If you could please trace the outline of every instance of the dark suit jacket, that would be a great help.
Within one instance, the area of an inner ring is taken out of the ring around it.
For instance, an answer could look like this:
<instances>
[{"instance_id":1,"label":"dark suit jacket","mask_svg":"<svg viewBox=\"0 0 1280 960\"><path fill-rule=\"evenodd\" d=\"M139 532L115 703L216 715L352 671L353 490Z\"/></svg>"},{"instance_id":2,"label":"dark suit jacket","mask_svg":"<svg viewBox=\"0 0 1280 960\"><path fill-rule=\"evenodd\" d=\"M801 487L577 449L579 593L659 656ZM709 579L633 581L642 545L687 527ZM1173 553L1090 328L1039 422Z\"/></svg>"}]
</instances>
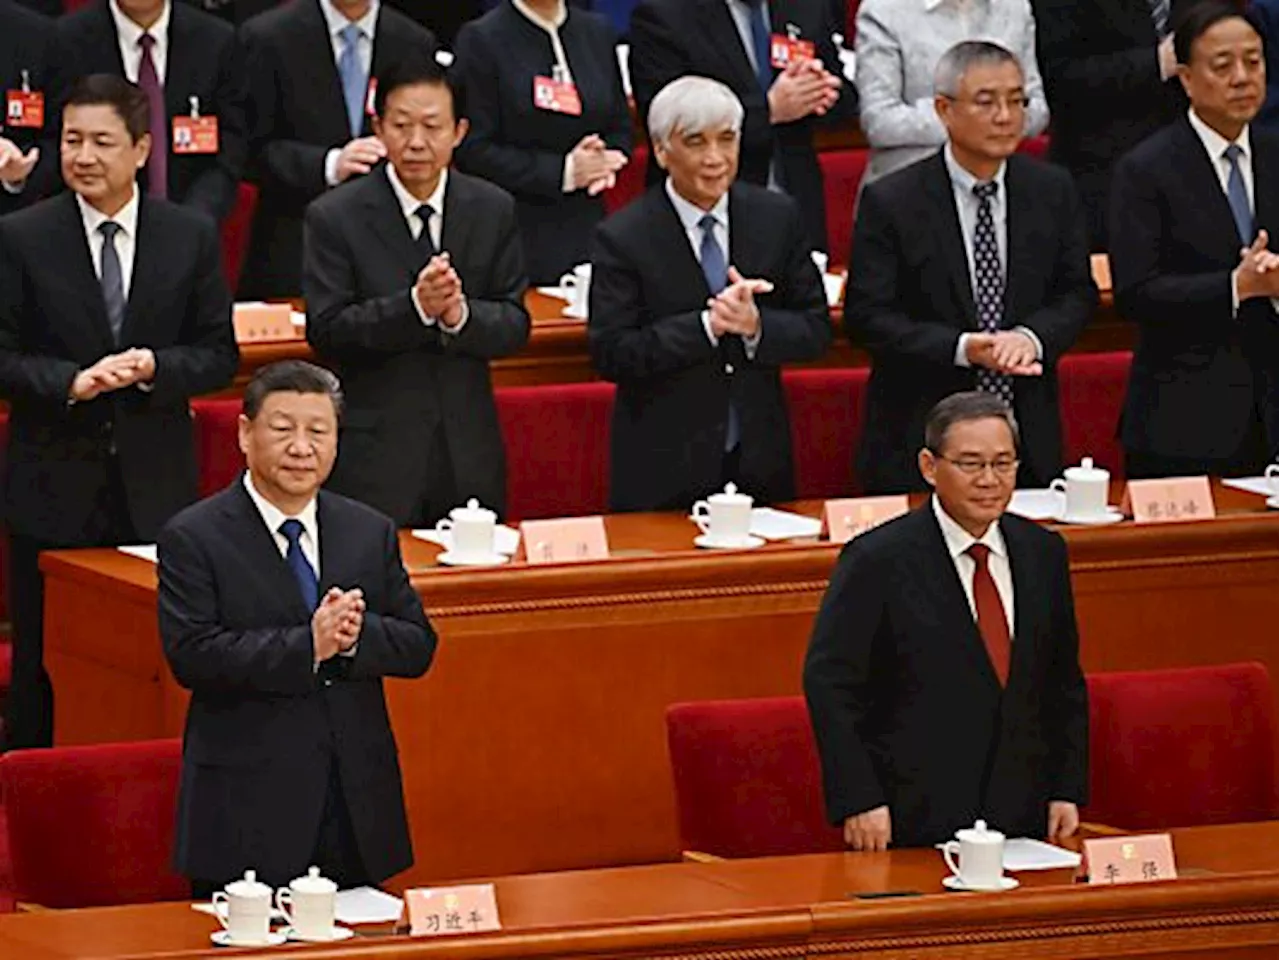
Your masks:
<instances>
[{"instance_id":1,"label":"dark suit jacket","mask_svg":"<svg viewBox=\"0 0 1280 960\"><path fill-rule=\"evenodd\" d=\"M827 249L823 178L811 140L817 120L811 117L787 124L771 125L767 101L724 0L643 0L632 13L629 66L638 112L646 127L649 106L655 95L668 83L686 74L700 74L723 82L735 92L745 108L739 178L760 185L767 185L771 158L777 157L784 189L800 203L811 249ZM769 4L772 33L785 34L788 23L798 27L802 38L813 41L828 71L842 77L842 70L831 38L833 31L828 0L774 0ZM828 116L852 116L855 96L847 83L838 104ZM656 183L663 177L650 154L649 183Z\"/></svg>"},{"instance_id":2,"label":"dark suit jacket","mask_svg":"<svg viewBox=\"0 0 1280 960\"><path fill-rule=\"evenodd\" d=\"M726 336L713 346L701 320L710 292L680 219L662 184L649 189L643 197L606 220L596 231L587 340L593 365L603 378L617 384L611 440L611 506L620 511L683 509L719 487L730 401L738 411L741 434L741 475L745 491L761 501L788 500L794 495L789 421L779 375L782 363L820 358L829 345L832 333L821 279L811 259L799 209L789 197L739 182L729 192L730 262L746 277L770 280L775 292L757 298L763 332L753 361L747 359L741 337Z\"/></svg>"},{"instance_id":3,"label":"dark suit jacket","mask_svg":"<svg viewBox=\"0 0 1280 960\"><path fill-rule=\"evenodd\" d=\"M311 205L307 215L304 289L309 311L307 339L319 355L337 367L346 399L338 461L330 488L374 506L405 526L424 492L435 431L444 430L458 493L502 512L505 506L505 459L488 362L520 350L528 340L531 320L523 304L526 285L512 197L487 182L451 171L446 186L442 243L460 277L469 307L469 318L458 335L422 323L409 293L426 261L413 238L382 165L369 176L336 189Z\"/></svg>"},{"instance_id":4,"label":"dark suit jacket","mask_svg":"<svg viewBox=\"0 0 1280 960\"><path fill-rule=\"evenodd\" d=\"M949 393L976 388L977 370L953 364L960 333L978 331L969 267L948 171L941 151L867 186L859 203L844 313L846 331L851 340L868 348L873 360L862 443L857 455L857 473L866 492L898 492L924 488L915 463L929 409ZM1035 332L1044 348L1043 376L1015 378L1015 409L1022 432L1022 458L1030 480L1045 486L1060 471L1062 449L1056 364L1086 323L1097 295L1091 277L1084 221L1070 177L1060 170L1019 154L1008 159L1005 176L1007 220L1005 313L1003 327L1026 326Z\"/></svg>"},{"instance_id":5,"label":"dark suit jacket","mask_svg":"<svg viewBox=\"0 0 1280 960\"><path fill-rule=\"evenodd\" d=\"M0 97L5 91L21 89L22 71L27 71L31 89L45 94L47 111L49 94L47 79L47 51L54 33L54 23L9 0L0 0ZM39 144L41 129L9 126L6 115L0 115L0 135L16 143L24 152ZM29 182L23 192L15 195L0 188L0 215L10 212L39 198L33 182Z\"/></svg>"},{"instance_id":6,"label":"dark suit jacket","mask_svg":"<svg viewBox=\"0 0 1280 960\"><path fill-rule=\"evenodd\" d=\"M534 108L533 85L535 76L550 76L555 62L550 36L505 1L501 5L462 29L457 41L457 64L465 80L470 130L456 157L458 169L485 178L509 191L516 199L521 236L531 281L536 284L557 284L561 275L587 259L591 232L605 214L603 198L580 190L566 195L562 188L565 158L585 135L597 133L609 147L630 154L632 121L617 64L613 29L603 16L571 8L559 34L582 102L582 114L577 117Z\"/></svg>"},{"instance_id":7,"label":"dark suit jacket","mask_svg":"<svg viewBox=\"0 0 1280 960\"><path fill-rule=\"evenodd\" d=\"M887 803L890 809L894 846L923 846L942 841L980 817L1008 835L1045 836L1048 801L1057 799L1082 804L1088 799L1088 698L1078 659L1078 639L1065 543L1057 534L1011 514L998 521L1009 553L1015 595L1011 668L1007 687L1000 687L933 510L927 505L850 541L843 550L816 619L804 668L804 687L821 759L828 816L833 823Z\"/></svg>"},{"instance_id":8,"label":"dark suit jacket","mask_svg":"<svg viewBox=\"0 0 1280 960\"><path fill-rule=\"evenodd\" d=\"M0 395L11 404L5 499L10 530L44 541L79 545L83 527L106 480L108 455L116 454L135 533L148 541L175 512L197 498L197 467L188 398L229 385L239 360L214 226L206 217L163 201L141 198L134 266L120 344L114 342L75 195L69 191L0 220ZM67 404L75 373L131 345L153 349L157 367L151 392L132 387L107 393L87 403Z\"/></svg>"},{"instance_id":9,"label":"dark suit jacket","mask_svg":"<svg viewBox=\"0 0 1280 960\"><path fill-rule=\"evenodd\" d=\"M241 298L295 297L301 292L302 228L305 206L328 190L324 176L325 158L330 149L340 148L352 139L330 36L318 0L293 0L253 18L240 29L249 65L250 88L251 172L261 188L240 288ZM385 4L378 14L370 77L375 77L389 65L407 57L433 57L436 43L430 33ZM373 133L366 115L362 136Z\"/></svg>"},{"instance_id":10,"label":"dark suit jacket","mask_svg":"<svg viewBox=\"0 0 1280 960\"><path fill-rule=\"evenodd\" d=\"M1231 273L1239 263L1240 239L1227 200L1204 146L1185 116L1143 142L1117 163L1113 188L1111 266L1117 306L1123 316L1139 325L1139 344L1134 354L1120 435L1126 449L1167 456L1210 459L1230 457L1242 443L1254 412L1260 415L1275 458L1277 431L1277 314L1267 299L1246 300L1232 318ZM1251 127L1256 229L1267 230L1270 250L1277 250L1277 143L1276 136Z\"/></svg>"},{"instance_id":11,"label":"dark suit jacket","mask_svg":"<svg viewBox=\"0 0 1280 960\"><path fill-rule=\"evenodd\" d=\"M274 886L306 870L319 833L332 760L337 763L358 850L371 879L380 881L412 864L396 746L384 701L382 677L421 677L433 657L437 641L402 565L395 527L389 519L358 503L321 491L316 509L320 536L320 590L361 587L367 607L354 658L332 657L336 669L314 670L310 615L292 574L240 478L230 487L175 516L159 536L159 624L166 657L177 681L192 692L186 724L175 842L175 868L194 878L220 880L253 868Z\"/></svg>"},{"instance_id":12,"label":"dark suit jacket","mask_svg":"<svg viewBox=\"0 0 1280 960\"><path fill-rule=\"evenodd\" d=\"M219 222L235 205L239 183L247 163L246 91L241 53L232 28L215 17L181 2L171 5L164 96L168 123L163 131L152 131L153 145L168 155L168 199L202 212ZM47 193L62 188L58 157L61 128L61 109L75 81L90 74L104 73L125 77L116 28L106 0L98 1L58 21L50 73L51 103L37 183L38 190ZM197 154L177 155L172 152L171 118L190 115L192 96L197 97L202 115L217 115L219 128L219 152L212 155ZM139 172L141 190L147 190L147 170Z\"/></svg>"},{"instance_id":13,"label":"dark suit jacket","mask_svg":"<svg viewBox=\"0 0 1280 960\"><path fill-rule=\"evenodd\" d=\"M1186 102L1176 78L1162 83L1156 54L1157 38L1149 0L1033 0L1038 60L1052 114L1051 159L1072 171L1084 205L1094 249L1107 249L1107 216L1112 166L1124 153L1170 120ZM1172 10L1179 11L1185 0L1173 0Z\"/></svg>"}]
</instances>

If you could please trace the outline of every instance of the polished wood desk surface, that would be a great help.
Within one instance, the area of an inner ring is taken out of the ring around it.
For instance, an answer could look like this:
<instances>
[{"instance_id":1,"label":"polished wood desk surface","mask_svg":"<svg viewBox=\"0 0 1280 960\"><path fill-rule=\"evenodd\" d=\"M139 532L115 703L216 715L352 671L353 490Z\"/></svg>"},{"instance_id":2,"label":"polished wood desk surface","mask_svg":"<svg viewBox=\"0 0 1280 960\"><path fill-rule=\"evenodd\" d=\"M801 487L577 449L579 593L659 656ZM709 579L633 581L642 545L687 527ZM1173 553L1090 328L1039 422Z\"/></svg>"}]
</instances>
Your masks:
<instances>
[{"instance_id":1,"label":"polished wood desk surface","mask_svg":"<svg viewBox=\"0 0 1280 960\"><path fill-rule=\"evenodd\" d=\"M794 957L829 954L844 941L848 948L908 949L907 955L951 956L963 944L967 955L1016 956L1052 956L1053 945L1071 936L1072 956L1095 956L1156 930L1187 950L1197 939L1223 948L1246 934L1255 943L1276 943L1277 825L1272 822L1173 830L1180 880L1102 889L1074 883L1070 869L1019 873L1020 890L997 894L952 894L940 886L947 871L937 851L917 849L875 854L826 854L704 863L681 863L494 878L502 933L429 940L396 935L387 925L361 928L361 936L337 945L290 948L310 957L468 957L652 955L643 951L678 951L684 957ZM153 960L220 955L208 940L215 921L182 903L174 903L0 916L0 955L28 960ZM858 899L856 895L894 891L919 894L896 898ZM269 957L275 950L236 953Z\"/></svg>"}]
</instances>

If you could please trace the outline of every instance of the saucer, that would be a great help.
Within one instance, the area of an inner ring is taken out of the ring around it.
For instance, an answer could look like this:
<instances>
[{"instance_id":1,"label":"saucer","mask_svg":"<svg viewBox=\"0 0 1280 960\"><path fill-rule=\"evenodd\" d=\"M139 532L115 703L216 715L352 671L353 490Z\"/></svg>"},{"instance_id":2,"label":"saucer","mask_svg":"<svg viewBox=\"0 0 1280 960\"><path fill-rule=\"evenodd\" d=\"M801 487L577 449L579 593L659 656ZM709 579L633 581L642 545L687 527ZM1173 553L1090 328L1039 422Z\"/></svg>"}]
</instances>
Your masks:
<instances>
[{"instance_id":1,"label":"saucer","mask_svg":"<svg viewBox=\"0 0 1280 960\"><path fill-rule=\"evenodd\" d=\"M1125 520L1124 513L1115 507L1108 506L1106 514L1101 516L1079 517L1073 517L1066 515L1060 515L1053 518L1055 522L1069 524L1093 526L1100 526L1113 524Z\"/></svg>"},{"instance_id":2,"label":"saucer","mask_svg":"<svg viewBox=\"0 0 1280 960\"><path fill-rule=\"evenodd\" d=\"M948 890L979 892L1001 892L1015 889L1020 885L1018 879L1011 877L1001 877L998 885L993 887L987 886L970 886L966 884L958 876L953 875L943 878L943 884Z\"/></svg>"},{"instance_id":3,"label":"saucer","mask_svg":"<svg viewBox=\"0 0 1280 960\"><path fill-rule=\"evenodd\" d=\"M241 941L233 940L229 930L223 929L210 934L210 939L216 945L230 947L251 947L274 946L282 945L287 941L283 933L270 932L265 940L257 941Z\"/></svg>"},{"instance_id":4,"label":"saucer","mask_svg":"<svg viewBox=\"0 0 1280 960\"><path fill-rule=\"evenodd\" d=\"M1272 496L1267 498L1265 505L1270 509L1280 509L1280 496Z\"/></svg>"},{"instance_id":5,"label":"saucer","mask_svg":"<svg viewBox=\"0 0 1280 960\"><path fill-rule=\"evenodd\" d=\"M437 556L437 562L448 566L477 567L498 566L508 563L511 558L506 555L494 552L488 555L478 555L474 557L465 557L457 555L450 551L444 551Z\"/></svg>"},{"instance_id":6,"label":"saucer","mask_svg":"<svg viewBox=\"0 0 1280 960\"><path fill-rule=\"evenodd\" d=\"M745 539L735 540L724 540L713 538L707 534L703 534L694 538L694 544L699 547L710 549L747 549L759 547L765 543L764 539L749 535Z\"/></svg>"},{"instance_id":7,"label":"saucer","mask_svg":"<svg viewBox=\"0 0 1280 960\"><path fill-rule=\"evenodd\" d=\"M341 941L354 937L354 931L350 928L334 925L331 929L330 934L325 937L313 937L303 936L291 927L285 927L279 933L291 941L322 943Z\"/></svg>"}]
</instances>

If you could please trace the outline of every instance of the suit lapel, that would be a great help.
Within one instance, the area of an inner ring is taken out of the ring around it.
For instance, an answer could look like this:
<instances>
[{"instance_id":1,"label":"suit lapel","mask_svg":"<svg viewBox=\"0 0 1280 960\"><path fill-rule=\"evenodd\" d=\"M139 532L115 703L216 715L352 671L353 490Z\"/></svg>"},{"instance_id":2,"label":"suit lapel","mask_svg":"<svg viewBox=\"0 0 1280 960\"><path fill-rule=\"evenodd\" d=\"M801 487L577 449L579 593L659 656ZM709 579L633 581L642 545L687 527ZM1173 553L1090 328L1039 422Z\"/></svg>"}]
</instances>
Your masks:
<instances>
[{"instance_id":1,"label":"suit lapel","mask_svg":"<svg viewBox=\"0 0 1280 960\"><path fill-rule=\"evenodd\" d=\"M109 9L108 2L104 0L95 10L96 21L92 31L96 36L94 43L101 49L105 48L104 55L114 66L114 72L121 77L126 77L120 45L119 35Z\"/></svg>"},{"instance_id":2,"label":"suit lapel","mask_svg":"<svg viewBox=\"0 0 1280 960\"><path fill-rule=\"evenodd\" d=\"M1030 670L1036 654L1036 638L1039 633L1033 626L1045 607L1042 602L1041 580L1036 569L1035 555L1019 530L1004 517L1000 522L1000 527L1007 549L1014 599L1014 612L1009 683Z\"/></svg>"},{"instance_id":3,"label":"suit lapel","mask_svg":"<svg viewBox=\"0 0 1280 960\"><path fill-rule=\"evenodd\" d=\"M128 296L120 338L120 346L124 347L146 340L144 319L148 316L148 294L157 289L162 263L163 238L156 235L159 227L154 218L154 207L144 196L140 196L137 229L137 234L134 240L134 256Z\"/></svg>"},{"instance_id":4,"label":"suit lapel","mask_svg":"<svg viewBox=\"0 0 1280 960\"><path fill-rule=\"evenodd\" d=\"M192 34L185 10L181 4L171 4L166 71L163 83L167 115L170 125L174 116L184 116L190 113L189 91L194 86L188 75L194 58L199 52L194 48L196 41ZM213 112L213 104L200 103L200 112ZM168 150L169 143L159 144Z\"/></svg>"},{"instance_id":5,"label":"suit lapel","mask_svg":"<svg viewBox=\"0 0 1280 960\"><path fill-rule=\"evenodd\" d=\"M929 206L936 221L935 234L946 264L949 278L960 313L959 319L963 329L976 329L976 313L972 292L972 284L959 216L956 207L951 181L942 152L940 150L930 162L930 166L925 170L925 188L930 200Z\"/></svg>"},{"instance_id":6,"label":"suit lapel","mask_svg":"<svg viewBox=\"0 0 1280 960\"><path fill-rule=\"evenodd\" d=\"M467 248L474 217L467 216L466 184L459 181L459 175L451 170L449 173L444 197L443 226L441 237L441 249L450 253L455 269L461 269L459 265Z\"/></svg>"},{"instance_id":7,"label":"suit lapel","mask_svg":"<svg viewBox=\"0 0 1280 960\"><path fill-rule=\"evenodd\" d=\"M62 224L61 233L68 242L65 278L69 288L75 291L85 308L61 319L76 326L91 345L90 352L102 355L116 352L103 296L101 283L94 269L83 220L73 192L67 190L59 199Z\"/></svg>"},{"instance_id":8,"label":"suit lapel","mask_svg":"<svg viewBox=\"0 0 1280 960\"><path fill-rule=\"evenodd\" d=\"M1241 245L1239 236L1229 202L1209 153L1185 114L1177 120L1177 133L1188 156L1188 163L1180 167L1180 176L1185 182L1185 202L1190 208L1204 211L1206 218L1206 245L1211 244L1216 248L1225 248L1231 250L1233 260Z\"/></svg>"},{"instance_id":9,"label":"suit lapel","mask_svg":"<svg viewBox=\"0 0 1280 960\"><path fill-rule=\"evenodd\" d=\"M305 49L299 52L299 63L304 75L314 74L317 86L316 103L327 129L332 122L334 133L341 131L341 142L345 143L351 138L345 100L334 54L333 40L319 5L322 0L303 0L301 8L302 18L302 39L305 47L314 50L314 54L308 54ZM376 58L379 43L374 40L374 53Z\"/></svg>"},{"instance_id":10,"label":"suit lapel","mask_svg":"<svg viewBox=\"0 0 1280 960\"><path fill-rule=\"evenodd\" d=\"M360 183L365 190L364 202L370 214L367 224L371 231L404 268L415 277L425 264L422 253L416 244L395 194L388 179L385 167L379 166ZM449 219L446 202L445 230L448 230Z\"/></svg>"},{"instance_id":11,"label":"suit lapel","mask_svg":"<svg viewBox=\"0 0 1280 960\"><path fill-rule=\"evenodd\" d=\"M702 26L703 37L708 49L718 52L723 63L732 75L736 75L741 82L750 84L752 88L758 88L759 82L741 41L737 26L724 0L698 0L697 16ZM715 43L714 38L728 38L725 43Z\"/></svg>"},{"instance_id":12,"label":"suit lapel","mask_svg":"<svg viewBox=\"0 0 1280 960\"><path fill-rule=\"evenodd\" d=\"M1251 129L1250 142L1253 171L1255 224L1257 228L1267 230L1271 248L1274 252L1277 247L1277 226L1276 219L1278 203L1276 170L1277 158L1274 139L1266 138Z\"/></svg>"},{"instance_id":13,"label":"suit lapel","mask_svg":"<svg viewBox=\"0 0 1280 960\"><path fill-rule=\"evenodd\" d=\"M283 556L274 535L267 526L245 487L243 472L234 483L226 503L226 515L233 524L243 531L244 545L250 556L249 566L263 581L270 595L281 598L282 608L287 608L290 616L309 622L312 611L307 610L299 585ZM320 539L323 552L325 539L322 532ZM324 567L324 558L322 554L322 575Z\"/></svg>"},{"instance_id":14,"label":"suit lapel","mask_svg":"<svg viewBox=\"0 0 1280 960\"><path fill-rule=\"evenodd\" d=\"M1006 165L1004 206L1006 219L1005 268L1003 308L1004 326L1012 323L1014 318L1025 316L1027 312L1019 309L1018 285L1025 281L1032 262L1029 257L1045 253L1035 242L1032 227L1038 213L1034 208L1037 198L1023 189L1021 176L1023 169L1016 156L1010 158Z\"/></svg>"},{"instance_id":15,"label":"suit lapel","mask_svg":"<svg viewBox=\"0 0 1280 960\"><path fill-rule=\"evenodd\" d=\"M342 590L350 589L358 579L347 563L352 553L343 547L351 541L344 535L342 519L335 509L332 497L322 489L317 497L317 526L319 531L320 549L319 596L323 597L330 588L335 586Z\"/></svg>"},{"instance_id":16,"label":"suit lapel","mask_svg":"<svg viewBox=\"0 0 1280 960\"><path fill-rule=\"evenodd\" d=\"M696 289L704 302L711 293L700 264L692 250L689 238L677 212L666 192L665 186L661 184L651 189L647 196L652 199L654 220L658 233L657 249L678 250L670 264L670 285L673 290ZM733 194L731 190L730 199L730 258L735 250L733 224Z\"/></svg>"}]
</instances>

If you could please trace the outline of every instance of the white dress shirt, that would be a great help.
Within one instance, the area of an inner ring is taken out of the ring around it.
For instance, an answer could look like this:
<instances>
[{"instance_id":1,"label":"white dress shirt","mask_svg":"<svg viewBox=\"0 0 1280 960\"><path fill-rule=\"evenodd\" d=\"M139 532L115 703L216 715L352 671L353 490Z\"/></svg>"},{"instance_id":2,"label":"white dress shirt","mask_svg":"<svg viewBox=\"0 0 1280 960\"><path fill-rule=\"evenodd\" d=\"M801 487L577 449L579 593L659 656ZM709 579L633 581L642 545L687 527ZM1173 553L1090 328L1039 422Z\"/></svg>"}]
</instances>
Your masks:
<instances>
[{"instance_id":1,"label":"white dress shirt","mask_svg":"<svg viewBox=\"0 0 1280 960\"><path fill-rule=\"evenodd\" d=\"M975 538L956 522L942 507L938 498L935 494L929 500L976 623L977 615L973 585L976 563L966 552L974 543L981 543L990 548L987 564L1003 606L1011 640L1014 640L1015 601L1012 577L1007 548L998 523L993 521L981 538Z\"/></svg>"},{"instance_id":2,"label":"white dress shirt","mask_svg":"<svg viewBox=\"0 0 1280 960\"><path fill-rule=\"evenodd\" d=\"M341 32L353 22L362 30L357 45L357 55L363 72L368 76L372 76L373 46L381 0L372 0L369 9L364 16L352 22L334 6L331 0L320 0L319 5L329 33L336 68L345 46ZM327 152L325 160L325 181L330 186L336 186L339 182L337 175L337 166L340 149L336 148Z\"/></svg>"},{"instance_id":3,"label":"white dress shirt","mask_svg":"<svg viewBox=\"0 0 1280 960\"><path fill-rule=\"evenodd\" d=\"M167 51L171 10L171 2L166 0L160 16L154 24L145 30L123 13L115 0L110 0L108 8L116 30L125 76L131 83L138 84L142 48L139 41L145 31L155 40L150 52L158 81L163 85L167 75Z\"/></svg>"},{"instance_id":4,"label":"white dress shirt","mask_svg":"<svg viewBox=\"0 0 1280 960\"><path fill-rule=\"evenodd\" d=\"M287 555L289 541L280 531L281 526L287 519L296 519L302 524L303 532L298 541L304 556L315 572L318 581L321 573L319 559L319 531L317 517L317 502L314 496L301 511L294 515L287 515L263 497L253 484L250 474L247 470L243 476L244 487L263 520L283 558Z\"/></svg>"},{"instance_id":5,"label":"white dress shirt","mask_svg":"<svg viewBox=\"0 0 1280 960\"><path fill-rule=\"evenodd\" d=\"M417 212L424 202L432 207L433 212L426 227L429 231L433 244L437 250L442 250L443 215L448 175L447 168L441 171L437 186L426 201L419 201L404 185L390 162L385 165L386 175L398 202L411 235L416 242L420 237L424 226ZM421 321L429 327L439 324L439 318L426 315L412 288L410 288L410 299ZM462 302L462 316L460 321L453 329L440 324L442 333L457 335L465 325L469 317L469 307L464 294Z\"/></svg>"},{"instance_id":6,"label":"white dress shirt","mask_svg":"<svg viewBox=\"0 0 1280 960\"><path fill-rule=\"evenodd\" d=\"M102 255L105 238L99 231L99 227L110 219L122 228L115 234L114 245L120 265L124 299L128 301L130 293L137 238L139 203L139 194L135 183L130 201L113 217L109 217L86 202L79 194L74 195L80 211L94 271L100 283L102 278Z\"/></svg>"}]
</instances>

